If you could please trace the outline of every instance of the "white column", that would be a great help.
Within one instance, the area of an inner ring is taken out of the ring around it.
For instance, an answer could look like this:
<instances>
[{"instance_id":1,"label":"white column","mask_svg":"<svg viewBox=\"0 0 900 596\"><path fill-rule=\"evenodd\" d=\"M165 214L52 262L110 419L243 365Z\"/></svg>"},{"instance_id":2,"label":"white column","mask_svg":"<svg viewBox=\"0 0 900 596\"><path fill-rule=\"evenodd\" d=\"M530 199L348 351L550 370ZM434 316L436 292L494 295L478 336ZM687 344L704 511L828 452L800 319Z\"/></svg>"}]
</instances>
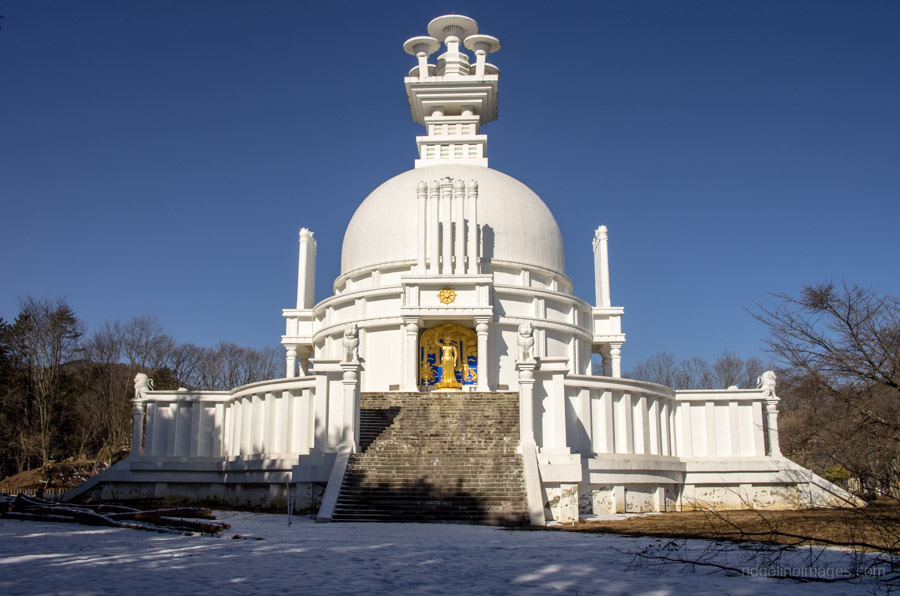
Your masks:
<instances>
[{"instance_id":1,"label":"white column","mask_svg":"<svg viewBox=\"0 0 900 596\"><path fill-rule=\"evenodd\" d=\"M466 193L465 192L465 183L460 179L456 179L453 184L453 211L454 245L455 243L454 251L453 272L458 275L465 274L465 230L464 207Z\"/></svg>"},{"instance_id":2,"label":"white column","mask_svg":"<svg viewBox=\"0 0 900 596\"><path fill-rule=\"evenodd\" d=\"M286 378L295 378L297 375L297 352L294 346L288 346L286 353Z\"/></svg>"},{"instance_id":3,"label":"white column","mask_svg":"<svg viewBox=\"0 0 900 596\"><path fill-rule=\"evenodd\" d=\"M467 223L466 227L467 241L467 266L466 270L468 274L473 275L478 273L478 234L477 211L478 185L475 180L471 180L466 183Z\"/></svg>"},{"instance_id":4,"label":"white column","mask_svg":"<svg viewBox=\"0 0 900 596\"><path fill-rule=\"evenodd\" d=\"M426 79L428 76L428 64L427 59L428 55L425 51L421 51L417 53L418 64L419 66L419 79Z\"/></svg>"},{"instance_id":5,"label":"white column","mask_svg":"<svg viewBox=\"0 0 900 596\"><path fill-rule=\"evenodd\" d=\"M441 180L440 193L440 209L441 241L441 260L440 273L443 275L452 275L452 235L451 212L452 183L450 178L445 178Z\"/></svg>"},{"instance_id":6,"label":"white column","mask_svg":"<svg viewBox=\"0 0 900 596\"><path fill-rule=\"evenodd\" d=\"M490 321L490 317L476 317L477 351L477 364L478 368L477 375L476 390L480 392L487 392L491 391L488 381L488 361Z\"/></svg>"},{"instance_id":7,"label":"white column","mask_svg":"<svg viewBox=\"0 0 900 596\"><path fill-rule=\"evenodd\" d=\"M611 376L617 378L621 378L621 343L615 343L610 345L610 368Z\"/></svg>"},{"instance_id":8,"label":"white column","mask_svg":"<svg viewBox=\"0 0 900 596\"><path fill-rule=\"evenodd\" d=\"M777 410L778 399L766 400L766 413L769 447L769 455L773 457L782 457L780 446L778 431Z\"/></svg>"},{"instance_id":9,"label":"white column","mask_svg":"<svg viewBox=\"0 0 900 596\"><path fill-rule=\"evenodd\" d=\"M417 185L418 224L417 227L417 271L421 274L426 274L426 228L427 224L426 219L427 184L421 180Z\"/></svg>"},{"instance_id":10,"label":"white column","mask_svg":"<svg viewBox=\"0 0 900 596\"><path fill-rule=\"evenodd\" d=\"M312 232L305 228L301 228L299 235L299 253L298 276L297 303L297 309L311 309L314 305L316 245Z\"/></svg>"},{"instance_id":11,"label":"white column","mask_svg":"<svg viewBox=\"0 0 900 596\"><path fill-rule=\"evenodd\" d=\"M359 385L358 381L359 361L355 362L342 362L340 366L342 370L342 382L344 391L343 414L343 428L341 438L341 444L348 444L356 446L357 435L356 422L356 413L358 409L358 397Z\"/></svg>"},{"instance_id":12,"label":"white column","mask_svg":"<svg viewBox=\"0 0 900 596\"><path fill-rule=\"evenodd\" d=\"M419 329L417 319L405 319L405 343L404 347L405 361L404 391L411 392L415 392L419 390L418 383L418 333Z\"/></svg>"},{"instance_id":13,"label":"white column","mask_svg":"<svg viewBox=\"0 0 900 596\"><path fill-rule=\"evenodd\" d=\"M440 219L439 215L440 209L440 187L438 181L433 181L428 184L428 214L427 212L428 224L426 234L426 241L428 249L427 259L428 261L428 273L433 274L439 274L440 270L439 260L440 250Z\"/></svg>"},{"instance_id":14,"label":"white column","mask_svg":"<svg viewBox=\"0 0 900 596\"><path fill-rule=\"evenodd\" d=\"M550 411L549 413L551 422L550 427L551 431L550 436L544 438L544 447L549 448L556 451L567 450L566 405L566 400L564 381L564 377L562 373L554 372L549 390L550 394Z\"/></svg>"},{"instance_id":15,"label":"white column","mask_svg":"<svg viewBox=\"0 0 900 596\"><path fill-rule=\"evenodd\" d=\"M144 403L139 399L132 399L133 407L132 413L133 415L133 431L131 457L140 457L142 454L144 411Z\"/></svg>"},{"instance_id":16,"label":"white column","mask_svg":"<svg viewBox=\"0 0 900 596\"><path fill-rule=\"evenodd\" d=\"M536 362L533 360L529 361L516 361L516 367L518 371L520 416L520 444L535 444L534 429L534 407L533 400L534 370L536 366Z\"/></svg>"},{"instance_id":17,"label":"white column","mask_svg":"<svg viewBox=\"0 0 900 596\"><path fill-rule=\"evenodd\" d=\"M612 368L609 345L603 345L600 352L601 360L601 372L602 376L612 377Z\"/></svg>"},{"instance_id":18,"label":"white column","mask_svg":"<svg viewBox=\"0 0 900 596\"><path fill-rule=\"evenodd\" d=\"M609 307L611 303L610 299L609 276L608 251L607 243L608 239L607 227L602 225L596 229L593 242L595 273L595 303L597 307Z\"/></svg>"}]
</instances>

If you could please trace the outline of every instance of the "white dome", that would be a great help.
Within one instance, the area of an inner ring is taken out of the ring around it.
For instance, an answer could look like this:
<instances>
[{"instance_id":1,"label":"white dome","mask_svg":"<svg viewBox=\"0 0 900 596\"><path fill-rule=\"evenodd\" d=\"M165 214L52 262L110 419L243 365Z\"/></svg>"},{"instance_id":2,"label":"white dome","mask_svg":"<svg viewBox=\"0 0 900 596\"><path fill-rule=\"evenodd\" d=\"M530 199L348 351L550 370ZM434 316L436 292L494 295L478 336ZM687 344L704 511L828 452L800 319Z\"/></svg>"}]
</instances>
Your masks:
<instances>
[{"instance_id":1,"label":"white dome","mask_svg":"<svg viewBox=\"0 0 900 596\"><path fill-rule=\"evenodd\" d=\"M506 261L544 268L564 275L564 247L556 220L544 202L529 188L514 178L490 168L475 165L449 164L414 169L395 176L375 189L357 209L345 232L342 251L341 275L363 268L394 262L417 260L417 184L449 177L465 181L474 180L478 183L477 221L483 232L483 256L489 260Z\"/></svg>"}]
</instances>

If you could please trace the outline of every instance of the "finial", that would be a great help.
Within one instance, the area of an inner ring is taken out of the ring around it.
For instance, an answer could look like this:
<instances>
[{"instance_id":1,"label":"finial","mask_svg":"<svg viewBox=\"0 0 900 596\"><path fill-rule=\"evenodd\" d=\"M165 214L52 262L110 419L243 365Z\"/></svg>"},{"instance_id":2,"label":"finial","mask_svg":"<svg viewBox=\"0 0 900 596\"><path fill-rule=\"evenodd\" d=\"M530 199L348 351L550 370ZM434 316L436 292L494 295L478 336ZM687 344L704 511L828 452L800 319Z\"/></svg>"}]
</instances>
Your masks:
<instances>
[{"instance_id":1,"label":"finial","mask_svg":"<svg viewBox=\"0 0 900 596\"><path fill-rule=\"evenodd\" d=\"M427 28L428 34L442 42L446 42L448 37L452 36L457 38L457 43L461 40L472 35L477 34L479 30L477 22L473 19L462 15L444 15L434 19L428 24Z\"/></svg>"},{"instance_id":2,"label":"finial","mask_svg":"<svg viewBox=\"0 0 900 596\"><path fill-rule=\"evenodd\" d=\"M600 247L601 242L608 240L607 226L601 225L595 230L595 234L593 240L593 247L595 251Z\"/></svg>"},{"instance_id":3,"label":"finial","mask_svg":"<svg viewBox=\"0 0 900 596\"><path fill-rule=\"evenodd\" d=\"M494 36L480 35L478 23L469 17L460 15L445 15L433 19L427 26L428 35L410 38L403 44L404 52L418 57L418 65L410 70L404 81L413 120L427 127L427 136L418 138L419 159L415 162L417 168L438 163L462 163L487 166L486 137L479 128L497 119L497 92L500 70L486 62L486 56L500 48L500 43ZM441 43L446 46L446 51L436 57L436 64L428 64L428 57L440 48ZM471 57L464 45L476 55L470 64Z\"/></svg>"},{"instance_id":4,"label":"finial","mask_svg":"<svg viewBox=\"0 0 900 596\"><path fill-rule=\"evenodd\" d=\"M487 35L476 35L467 36L464 41L464 46L475 53L476 57L476 76L483 76L485 73L486 59L486 55L498 51L501 45L497 38Z\"/></svg>"},{"instance_id":5,"label":"finial","mask_svg":"<svg viewBox=\"0 0 900 596\"><path fill-rule=\"evenodd\" d=\"M403 49L407 53L418 57L418 66L409 72L409 76L414 76L418 75L421 78L425 78L433 74L434 66L428 64L427 60L429 55L437 51L440 47L440 41L431 36L419 36L408 39L404 44Z\"/></svg>"}]
</instances>

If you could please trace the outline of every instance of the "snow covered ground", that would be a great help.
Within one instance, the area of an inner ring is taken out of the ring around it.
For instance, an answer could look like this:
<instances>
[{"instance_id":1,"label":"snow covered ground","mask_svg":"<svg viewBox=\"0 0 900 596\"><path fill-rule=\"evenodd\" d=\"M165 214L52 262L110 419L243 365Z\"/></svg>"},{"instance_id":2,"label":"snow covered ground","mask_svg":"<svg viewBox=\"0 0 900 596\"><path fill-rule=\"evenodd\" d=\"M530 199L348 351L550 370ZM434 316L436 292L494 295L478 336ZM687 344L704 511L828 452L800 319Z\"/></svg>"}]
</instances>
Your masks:
<instances>
[{"instance_id":1,"label":"snow covered ground","mask_svg":"<svg viewBox=\"0 0 900 596\"><path fill-rule=\"evenodd\" d=\"M650 552L678 557L686 553L700 557L711 544L704 541L680 541L544 531L516 531L484 526L403 524L316 523L308 517L295 517L289 528L286 515L218 512L218 518L233 526L219 537L160 534L124 529L95 528L77 525L0 520L0 594L278 594L549 594L711 595L774 594L858 594L877 588L874 578L852 583L804 583L766 578L767 573L795 566L821 576L833 576L858 563L848 554L833 550L811 552L800 548L772 565L755 550L733 545L709 560L749 570L756 577L734 576L705 567L692 570L680 564L657 565L636 563L634 553L650 548Z\"/></svg>"}]
</instances>

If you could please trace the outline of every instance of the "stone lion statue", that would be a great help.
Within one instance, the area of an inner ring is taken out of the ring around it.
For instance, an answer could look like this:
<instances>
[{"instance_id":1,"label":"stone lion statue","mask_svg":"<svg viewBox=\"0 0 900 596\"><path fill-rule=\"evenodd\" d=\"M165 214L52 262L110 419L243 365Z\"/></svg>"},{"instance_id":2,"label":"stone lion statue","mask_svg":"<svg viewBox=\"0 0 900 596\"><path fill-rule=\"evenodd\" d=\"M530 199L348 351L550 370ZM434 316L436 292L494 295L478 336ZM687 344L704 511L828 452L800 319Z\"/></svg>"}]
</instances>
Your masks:
<instances>
[{"instance_id":1,"label":"stone lion statue","mask_svg":"<svg viewBox=\"0 0 900 596\"><path fill-rule=\"evenodd\" d=\"M345 351L344 362L356 362L358 359L358 345L359 347L358 326L356 323L350 323L345 326L342 343Z\"/></svg>"},{"instance_id":2,"label":"stone lion statue","mask_svg":"<svg viewBox=\"0 0 900 596\"><path fill-rule=\"evenodd\" d=\"M531 322L524 322L519 325L517 341L519 348L519 357L520 361L528 361L532 359L532 351L535 341L533 335L533 327Z\"/></svg>"},{"instance_id":3,"label":"stone lion statue","mask_svg":"<svg viewBox=\"0 0 900 596\"><path fill-rule=\"evenodd\" d=\"M153 381L146 373L138 373L135 377L134 381L135 393L135 399L142 399L147 391L153 390Z\"/></svg>"},{"instance_id":4,"label":"stone lion statue","mask_svg":"<svg viewBox=\"0 0 900 596\"><path fill-rule=\"evenodd\" d=\"M763 373L757 380L757 387L762 389L764 396L770 399L776 397L775 391L776 387L776 380L777 378L775 372L770 370Z\"/></svg>"}]
</instances>

